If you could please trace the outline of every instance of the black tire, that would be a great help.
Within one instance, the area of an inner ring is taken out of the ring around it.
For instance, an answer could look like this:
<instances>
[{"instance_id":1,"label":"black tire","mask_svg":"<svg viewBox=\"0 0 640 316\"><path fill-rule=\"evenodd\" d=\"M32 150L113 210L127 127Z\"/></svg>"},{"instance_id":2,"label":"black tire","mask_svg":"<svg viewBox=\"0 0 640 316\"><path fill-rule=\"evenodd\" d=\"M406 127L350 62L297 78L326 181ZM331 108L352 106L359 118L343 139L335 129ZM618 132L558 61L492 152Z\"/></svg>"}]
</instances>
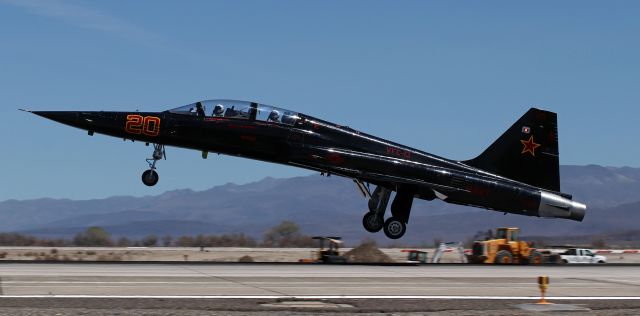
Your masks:
<instances>
[{"instance_id":1,"label":"black tire","mask_svg":"<svg viewBox=\"0 0 640 316\"><path fill-rule=\"evenodd\" d=\"M398 219L399 218L391 217L384 222L384 232L387 237L391 239L398 239L402 237L406 232L406 224Z\"/></svg>"},{"instance_id":2,"label":"black tire","mask_svg":"<svg viewBox=\"0 0 640 316\"><path fill-rule=\"evenodd\" d=\"M154 186L159 180L159 176L157 172L154 170L150 169L143 172L142 177L142 181L145 185L150 186Z\"/></svg>"},{"instance_id":3,"label":"black tire","mask_svg":"<svg viewBox=\"0 0 640 316\"><path fill-rule=\"evenodd\" d=\"M498 264L512 264L513 262L513 257L511 253L509 251L505 250L501 250L496 254L495 263Z\"/></svg>"},{"instance_id":4,"label":"black tire","mask_svg":"<svg viewBox=\"0 0 640 316\"><path fill-rule=\"evenodd\" d=\"M485 262L486 258L482 256L467 255L466 254L468 263L475 264L480 264Z\"/></svg>"},{"instance_id":5,"label":"black tire","mask_svg":"<svg viewBox=\"0 0 640 316\"><path fill-rule=\"evenodd\" d=\"M363 220L363 227L369 232L374 233L378 232L383 229L384 222L383 218L377 215L377 214L373 212L369 212L364 215Z\"/></svg>"},{"instance_id":6,"label":"black tire","mask_svg":"<svg viewBox=\"0 0 640 316\"><path fill-rule=\"evenodd\" d=\"M536 251L531 251L528 257L528 262L529 264L538 265L542 264L544 259L543 255L540 252Z\"/></svg>"}]
</instances>

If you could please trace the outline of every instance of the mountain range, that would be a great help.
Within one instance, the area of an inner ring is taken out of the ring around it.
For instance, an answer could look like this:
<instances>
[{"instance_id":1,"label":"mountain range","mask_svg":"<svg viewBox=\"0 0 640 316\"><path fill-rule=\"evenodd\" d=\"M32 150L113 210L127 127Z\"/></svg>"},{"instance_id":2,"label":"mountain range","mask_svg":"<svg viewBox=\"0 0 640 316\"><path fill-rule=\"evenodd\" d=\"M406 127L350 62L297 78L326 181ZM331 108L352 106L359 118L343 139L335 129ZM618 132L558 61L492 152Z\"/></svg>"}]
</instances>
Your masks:
<instances>
[{"instance_id":1,"label":"mountain range","mask_svg":"<svg viewBox=\"0 0 640 316\"><path fill-rule=\"evenodd\" d=\"M367 204L351 180L337 177L324 177L317 175L281 179L268 178L244 185L226 184L203 191L181 190L169 191L159 195L139 197L122 196L90 200L51 199L47 198L21 201L11 200L0 202L0 231L25 233L43 237L69 238L90 226L102 226L114 235L138 238L151 234L176 236L241 232L260 239L265 231L284 220L294 221L300 225L304 233L312 235L341 235L348 241L357 241L367 238L388 242L382 233L369 234L360 226ZM476 232L502 226L522 227L523 234L541 236L571 236L595 234L609 234L637 228L640 218L640 168L589 166L561 166L562 191L574 195L575 200L588 204L587 215L582 223L563 220L520 216L449 204L439 201L415 200L407 234L400 242L409 243L429 243L436 239L455 241L472 237Z\"/></svg>"}]
</instances>

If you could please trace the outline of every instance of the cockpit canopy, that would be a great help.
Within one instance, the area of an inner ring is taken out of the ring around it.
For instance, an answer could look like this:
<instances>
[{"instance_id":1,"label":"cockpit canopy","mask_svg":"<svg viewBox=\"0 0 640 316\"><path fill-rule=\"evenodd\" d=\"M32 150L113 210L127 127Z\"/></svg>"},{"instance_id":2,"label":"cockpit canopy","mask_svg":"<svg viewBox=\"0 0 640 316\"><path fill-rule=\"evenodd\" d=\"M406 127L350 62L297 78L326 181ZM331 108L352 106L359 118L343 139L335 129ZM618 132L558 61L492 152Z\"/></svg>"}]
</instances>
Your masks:
<instances>
[{"instance_id":1,"label":"cockpit canopy","mask_svg":"<svg viewBox=\"0 0 640 316\"><path fill-rule=\"evenodd\" d=\"M184 106L169 110L170 113L206 117L220 117L242 119L255 120L293 125L300 119L298 113L291 111L267 105L244 101L230 100L206 100L197 102Z\"/></svg>"}]
</instances>

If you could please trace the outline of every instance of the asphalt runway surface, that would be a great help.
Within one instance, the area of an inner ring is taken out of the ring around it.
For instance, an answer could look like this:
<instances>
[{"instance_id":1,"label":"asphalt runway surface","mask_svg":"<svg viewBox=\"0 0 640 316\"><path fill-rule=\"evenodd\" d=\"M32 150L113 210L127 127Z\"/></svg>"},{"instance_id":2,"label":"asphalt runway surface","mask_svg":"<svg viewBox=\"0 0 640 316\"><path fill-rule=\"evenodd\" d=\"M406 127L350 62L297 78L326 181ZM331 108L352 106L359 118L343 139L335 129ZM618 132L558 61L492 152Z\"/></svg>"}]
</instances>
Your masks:
<instances>
[{"instance_id":1,"label":"asphalt runway surface","mask_svg":"<svg viewBox=\"0 0 640 316\"><path fill-rule=\"evenodd\" d=\"M390 266L356 265L211 264L68 263L1 263L0 268L0 315L46 315L58 313L62 315L173 315L247 314L258 315L309 314L367 314L392 313L399 314L424 313L485 315L524 315L532 312L520 308L519 304L535 302L540 293L536 282L538 276L547 275L552 280L547 294L550 301L581 309L581 313L600 315L640 315L640 266L570 266L508 266L452 265Z\"/></svg>"}]
</instances>

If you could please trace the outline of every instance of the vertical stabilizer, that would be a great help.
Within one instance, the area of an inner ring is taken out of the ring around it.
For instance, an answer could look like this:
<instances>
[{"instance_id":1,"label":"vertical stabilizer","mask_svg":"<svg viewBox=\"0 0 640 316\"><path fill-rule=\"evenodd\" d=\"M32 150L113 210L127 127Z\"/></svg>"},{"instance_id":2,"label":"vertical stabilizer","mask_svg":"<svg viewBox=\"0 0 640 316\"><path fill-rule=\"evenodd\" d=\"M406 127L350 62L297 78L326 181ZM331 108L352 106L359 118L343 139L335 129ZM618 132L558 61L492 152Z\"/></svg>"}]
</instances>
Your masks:
<instances>
[{"instance_id":1,"label":"vertical stabilizer","mask_svg":"<svg viewBox=\"0 0 640 316\"><path fill-rule=\"evenodd\" d=\"M526 113L479 156L464 163L477 168L515 180L548 190L560 192L559 161L557 123L557 114L552 112L532 108Z\"/></svg>"}]
</instances>

